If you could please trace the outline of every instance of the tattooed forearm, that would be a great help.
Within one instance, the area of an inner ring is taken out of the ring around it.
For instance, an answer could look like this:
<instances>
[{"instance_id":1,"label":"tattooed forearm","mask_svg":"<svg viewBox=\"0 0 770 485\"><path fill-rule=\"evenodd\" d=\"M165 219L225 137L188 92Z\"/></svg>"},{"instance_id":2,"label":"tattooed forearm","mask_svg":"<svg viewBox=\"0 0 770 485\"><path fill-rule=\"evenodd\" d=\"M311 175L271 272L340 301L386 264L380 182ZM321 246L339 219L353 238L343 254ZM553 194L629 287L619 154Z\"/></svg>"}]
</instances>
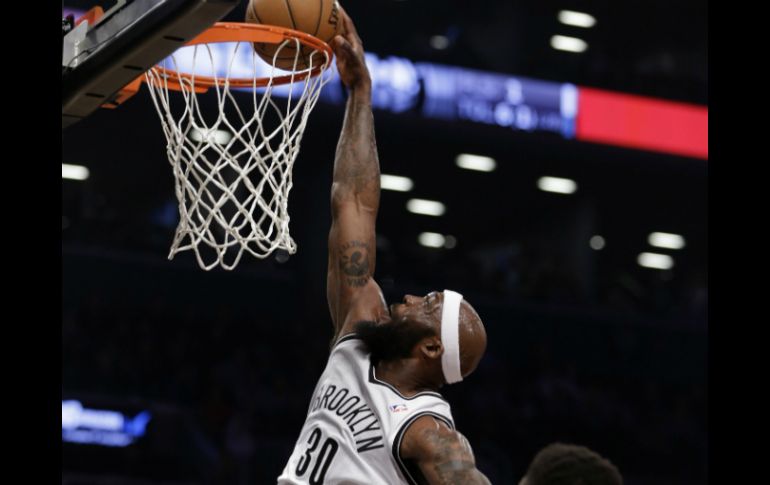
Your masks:
<instances>
[{"instance_id":1,"label":"tattooed forearm","mask_svg":"<svg viewBox=\"0 0 770 485\"><path fill-rule=\"evenodd\" d=\"M337 315L333 318L343 320L351 301L348 292L366 287L374 274L376 237L374 230L379 203L380 177L374 131L373 117L369 91L352 91L348 100L343 128L338 144L334 168L331 203L333 224L330 233L330 274L337 283L328 296ZM344 288L348 290L340 294L335 292Z\"/></svg>"},{"instance_id":2,"label":"tattooed forearm","mask_svg":"<svg viewBox=\"0 0 770 485\"><path fill-rule=\"evenodd\" d=\"M434 468L439 479L442 485L470 485L478 483L475 478L476 471L475 464L470 461L453 460L435 464Z\"/></svg>"},{"instance_id":3,"label":"tattooed forearm","mask_svg":"<svg viewBox=\"0 0 770 485\"><path fill-rule=\"evenodd\" d=\"M369 99L352 93L348 100L342 132L338 143L334 169L334 182L340 190L366 197L369 203L377 203L379 198L379 164L376 147L373 116Z\"/></svg>"},{"instance_id":4,"label":"tattooed forearm","mask_svg":"<svg viewBox=\"0 0 770 485\"><path fill-rule=\"evenodd\" d=\"M349 286L360 287L365 285L370 275L369 254L369 244L357 240L353 240L345 244L340 247L340 257L339 264L345 281Z\"/></svg>"}]
</instances>

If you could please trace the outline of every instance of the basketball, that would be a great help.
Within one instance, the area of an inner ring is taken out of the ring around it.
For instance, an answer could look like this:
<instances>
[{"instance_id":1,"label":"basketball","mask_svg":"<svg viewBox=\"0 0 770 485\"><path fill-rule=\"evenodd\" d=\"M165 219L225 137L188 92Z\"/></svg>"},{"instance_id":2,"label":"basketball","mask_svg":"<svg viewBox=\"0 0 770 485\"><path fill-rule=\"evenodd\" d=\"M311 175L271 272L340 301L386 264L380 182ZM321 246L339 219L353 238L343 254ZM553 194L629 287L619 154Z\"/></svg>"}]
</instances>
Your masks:
<instances>
[{"instance_id":1,"label":"basketball","mask_svg":"<svg viewBox=\"0 0 770 485\"><path fill-rule=\"evenodd\" d=\"M340 26L337 0L250 0L246 12L246 21L252 23L278 26L303 32L314 36L328 43L339 33ZM295 69L296 46L290 42L279 51L275 64L277 68L290 71ZM271 64L279 44L259 43L253 43L254 48L258 55L266 62ZM296 70L307 69L310 65L309 56L314 50L308 47L303 47L296 64ZM315 66L324 60L318 57L312 61Z\"/></svg>"}]
</instances>

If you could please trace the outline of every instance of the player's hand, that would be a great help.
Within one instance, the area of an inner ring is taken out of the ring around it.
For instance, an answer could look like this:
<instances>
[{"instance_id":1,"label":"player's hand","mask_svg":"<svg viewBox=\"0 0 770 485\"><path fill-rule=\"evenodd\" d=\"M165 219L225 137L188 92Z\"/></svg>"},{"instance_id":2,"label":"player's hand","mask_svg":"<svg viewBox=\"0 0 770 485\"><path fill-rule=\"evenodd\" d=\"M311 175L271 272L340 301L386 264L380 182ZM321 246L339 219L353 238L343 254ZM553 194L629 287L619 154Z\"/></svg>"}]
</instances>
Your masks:
<instances>
[{"instance_id":1,"label":"player's hand","mask_svg":"<svg viewBox=\"0 0 770 485\"><path fill-rule=\"evenodd\" d=\"M351 19L340 5L339 12L341 25L340 34L334 37L331 47L333 48L337 61L337 67L341 79L345 86L352 90L359 88L368 88L372 85L368 69L365 62L364 51L362 42Z\"/></svg>"}]
</instances>

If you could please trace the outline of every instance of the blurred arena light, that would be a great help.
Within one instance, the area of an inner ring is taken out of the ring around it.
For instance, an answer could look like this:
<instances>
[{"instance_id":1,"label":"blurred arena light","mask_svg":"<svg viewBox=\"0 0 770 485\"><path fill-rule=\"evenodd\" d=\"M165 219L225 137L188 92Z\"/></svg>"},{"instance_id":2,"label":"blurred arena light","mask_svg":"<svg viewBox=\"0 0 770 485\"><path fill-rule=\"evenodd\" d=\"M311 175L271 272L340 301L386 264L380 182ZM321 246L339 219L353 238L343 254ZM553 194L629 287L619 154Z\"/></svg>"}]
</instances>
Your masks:
<instances>
[{"instance_id":1,"label":"blurred arena light","mask_svg":"<svg viewBox=\"0 0 770 485\"><path fill-rule=\"evenodd\" d=\"M578 38L559 35L554 35L551 39L551 47L557 50L579 53L583 52L588 49L588 44L583 40Z\"/></svg>"},{"instance_id":2,"label":"blurred arena light","mask_svg":"<svg viewBox=\"0 0 770 485\"><path fill-rule=\"evenodd\" d=\"M62 179L79 180L81 181L89 178L90 172L88 168L83 166L67 164L62 164Z\"/></svg>"},{"instance_id":3,"label":"blurred arena light","mask_svg":"<svg viewBox=\"0 0 770 485\"><path fill-rule=\"evenodd\" d=\"M594 26L597 20L592 16L585 13L568 10L561 10L558 14L558 21L564 24L577 27L590 28Z\"/></svg>"},{"instance_id":4,"label":"blurred arena light","mask_svg":"<svg viewBox=\"0 0 770 485\"><path fill-rule=\"evenodd\" d=\"M595 250L600 250L604 248L605 246L605 240L602 236L598 235L594 235L590 240L589 243L590 247Z\"/></svg>"},{"instance_id":5,"label":"blurred arena light","mask_svg":"<svg viewBox=\"0 0 770 485\"><path fill-rule=\"evenodd\" d=\"M410 178L406 177L387 174L381 174L381 189L402 192L406 192L410 191L413 187L413 182Z\"/></svg>"},{"instance_id":6,"label":"blurred arena light","mask_svg":"<svg viewBox=\"0 0 770 485\"><path fill-rule=\"evenodd\" d=\"M449 47L450 43L449 39L445 36L441 35L435 35L430 38L430 43L431 47L437 50L443 50Z\"/></svg>"},{"instance_id":7,"label":"blurred arena light","mask_svg":"<svg viewBox=\"0 0 770 485\"><path fill-rule=\"evenodd\" d=\"M418 237L418 241L422 246L435 248L439 248L444 246L446 239L442 234L431 232L422 232Z\"/></svg>"},{"instance_id":8,"label":"blurred arena light","mask_svg":"<svg viewBox=\"0 0 770 485\"><path fill-rule=\"evenodd\" d=\"M407 202L407 211L417 214L433 216L442 216L445 212L445 206L440 202L421 199L412 199Z\"/></svg>"},{"instance_id":9,"label":"blurred arena light","mask_svg":"<svg viewBox=\"0 0 770 485\"><path fill-rule=\"evenodd\" d=\"M434 248L441 248L452 249L456 247L457 241L455 237L451 235L443 235L439 233L429 232L423 232L418 237L418 241L422 246Z\"/></svg>"},{"instance_id":10,"label":"blurred arena light","mask_svg":"<svg viewBox=\"0 0 770 485\"><path fill-rule=\"evenodd\" d=\"M278 249L275 254L275 259L278 263L282 264L287 262L289 260L290 256L288 252L288 251L282 249Z\"/></svg>"},{"instance_id":11,"label":"blurred arena light","mask_svg":"<svg viewBox=\"0 0 770 485\"><path fill-rule=\"evenodd\" d=\"M190 131L189 137L194 141L199 142L213 138L214 141L219 144L225 144L229 142L232 137L232 133L228 132L229 131L214 129L216 130L211 130L205 133L198 129L194 129Z\"/></svg>"},{"instance_id":12,"label":"blurred arena light","mask_svg":"<svg viewBox=\"0 0 770 485\"><path fill-rule=\"evenodd\" d=\"M493 158L470 154L461 154L456 157L456 165L461 168L474 171L489 172L494 171L496 167L496 163Z\"/></svg>"},{"instance_id":13,"label":"blurred arena light","mask_svg":"<svg viewBox=\"0 0 770 485\"><path fill-rule=\"evenodd\" d=\"M673 258L667 255L646 252L639 255L637 259L638 264L643 267L655 269L666 270L671 269L674 264Z\"/></svg>"},{"instance_id":14,"label":"blurred arena light","mask_svg":"<svg viewBox=\"0 0 770 485\"><path fill-rule=\"evenodd\" d=\"M147 426L152 418L150 411L142 411L132 417L119 411L87 408L78 400L62 400L62 440L68 442L115 447L126 447L145 435Z\"/></svg>"},{"instance_id":15,"label":"blurred arena light","mask_svg":"<svg viewBox=\"0 0 770 485\"><path fill-rule=\"evenodd\" d=\"M576 182L570 179L555 177L545 176L538 179L537 185L539 189L548 192L567 194L572 194L577 190L577 186Z\"/></svg>"},{"instance_id":16,"label":"blurred arena light","mask_svg":"<svg viewBox=\"0 0 770 485\"><path fill-rule=\"evenodd\" d=\"M669 249L681 249L685 247L685 240L681 235L668 233L654 232L648 236L648 242L651 246Z\"/></svg>"}]
</instances>

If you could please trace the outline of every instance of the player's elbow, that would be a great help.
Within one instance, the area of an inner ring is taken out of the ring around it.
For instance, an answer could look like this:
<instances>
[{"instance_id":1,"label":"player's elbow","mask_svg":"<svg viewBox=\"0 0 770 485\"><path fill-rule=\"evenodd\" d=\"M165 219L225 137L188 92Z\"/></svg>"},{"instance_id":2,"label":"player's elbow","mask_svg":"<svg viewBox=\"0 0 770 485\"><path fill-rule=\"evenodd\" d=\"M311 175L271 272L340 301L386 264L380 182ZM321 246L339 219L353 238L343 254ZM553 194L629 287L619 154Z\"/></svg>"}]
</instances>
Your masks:
<instances>
[{"instance_id":1,"label":"player's elbow","mask_svg":"<svg viewBox=\"0 0 770 485\"><path fill-rule=\"evenodd\" d=\"M347 185L336 182L332 185L331 198L331 203L332 215L335 217L344 212L351 210L361 213L368 213L376 216L379 200L379 191L377 190L360 192L355 190Z\"/></svg>"},{"instance_id":2,"label":"player's elbow","mask_svg":"<svg viewBox=\"0 0 770 485\"><path fill-rule=\"evenodd\" d=\"M345 207L354 203L355 199L355 195L351 189L342 184L336 182L332 185L331 196L331 207L333 216L337 216L343 211Z\"/></svg>"}]
</instances>

